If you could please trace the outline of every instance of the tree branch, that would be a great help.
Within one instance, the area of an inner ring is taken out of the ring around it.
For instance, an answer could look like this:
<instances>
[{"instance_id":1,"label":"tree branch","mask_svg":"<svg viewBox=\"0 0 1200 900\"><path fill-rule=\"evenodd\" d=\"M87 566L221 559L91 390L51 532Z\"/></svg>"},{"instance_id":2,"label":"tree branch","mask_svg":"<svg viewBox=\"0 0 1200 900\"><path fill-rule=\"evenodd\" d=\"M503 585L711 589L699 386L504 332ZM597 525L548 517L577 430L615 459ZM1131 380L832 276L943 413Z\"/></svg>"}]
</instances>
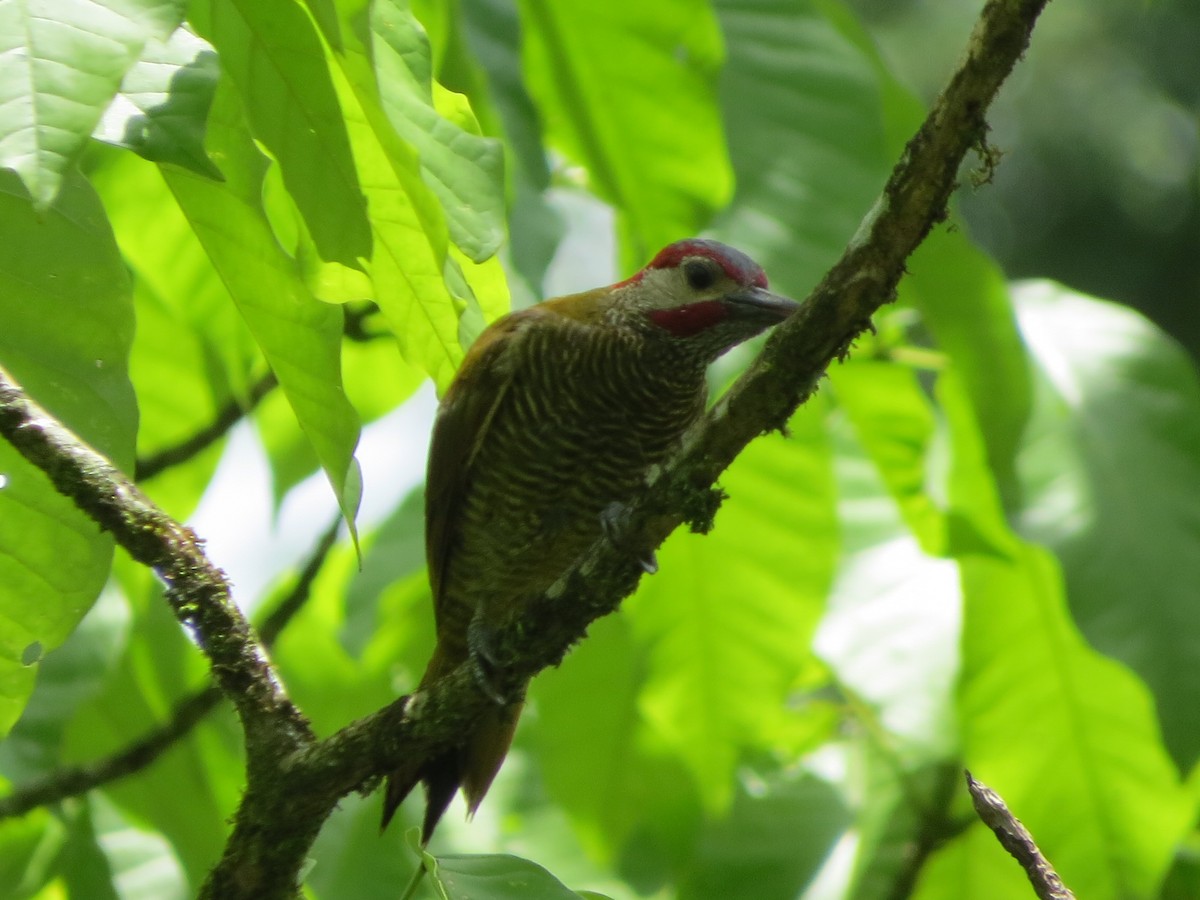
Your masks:
<instances>
[{"instance_id":1,"label":"tree branch","mask_svg":"<svg viewBox=\"0 0 1200 900\"><path fill-rule=\"evenodd\" d=\"M1022 823L1011 813L1002 799L995 791L974 779L970 772L966 771L965 776L975 809L980 818L995 834L1000 843L1024 868L1039 900L1075 900L1075 896L1065 885L1037 846L1032 836Z\"/></svg>"},{"instance_id":2,"label":"tree branch","mask_svg":"<svg viewBox=\"0 0 1200 900\"><path fill-rule=\"evenodd\" d=\"M112 754L86 764L59 768L15 789L7 796L0 798L0 820L19 816L37 807L52 804L133 774L149 766L181 739L213 709L224 696L211 682L177 702L171 716L163 723ZM334 544L342 519L338 516L318 541L293 585L259 627L259 636L268 649L311 595L312 586Z\"/></svg>"},{"instance_id":3,"label":"tree branch","mask_svg":"<svg viewBox=\"0 0 1200 900\"><path fill-rule=\"evenodd\" d=\"M188 461L215 443L227 434L237 422L255 409L264 397L279 384L273 372L269 371L250 386L246 399L233 398L219 410L211 423L202 427L194 434L172 445L137 460L135 468L135 481L142 482L156 476L165 470Z\"/></svg>"},{"instance_id":4,"label":"tree branch","mask_svg":"<svg viewBox=\"0 0 1200 900\"><path fill-rule=\"evenodd\" d=\"M143 482L160 474L164 470L185 463L221 439L242 419L255 410L261 401L278 386L278 380L273 371L269 371L251 385L245 398L233 398L218 410L212 422L203 426L195 433L173 445L164 448L136 461L134 481ZM379 310L372 301L343 307L343 333L346 338L357 343L366 343L386 336L384 332L367 329L368 320Z\"/></svg>"},{"instance_id":5,"label":"tree branch","mask_svg":"<svg viewBox=\"0 0 1200 900\"><path fill-rule=\"evenodd\" d=\"M167 721L113 754L87 764L57 769L16 788L11 794L0 799L0 820L23 815L33 809L86 793L92 789L135 773L147 767L185 735L217 705L224 695L215 685L210 684L179 701Z\"/></svg>"}]
</instances>

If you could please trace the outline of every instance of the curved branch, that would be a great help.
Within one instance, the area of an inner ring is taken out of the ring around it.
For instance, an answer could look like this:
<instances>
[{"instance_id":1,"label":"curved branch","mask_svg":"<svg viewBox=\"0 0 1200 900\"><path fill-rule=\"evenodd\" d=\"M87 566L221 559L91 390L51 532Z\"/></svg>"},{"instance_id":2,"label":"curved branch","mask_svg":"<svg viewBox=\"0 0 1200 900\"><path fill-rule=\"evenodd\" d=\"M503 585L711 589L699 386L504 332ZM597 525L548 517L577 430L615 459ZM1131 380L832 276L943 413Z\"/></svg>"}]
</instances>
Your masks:
<instances>
[{"instance_id":1,"label":"curved branch","mask_svg":"<svg viewBox=\"0 0 1200 900\"><path fill-rule=\"evenodd\" d=\"M284 741L293 746L313 739L309 726L284 692L257 638L233 600L226 576L207 559L194 532L167 516L119 470L29 398L4 368L0 368L0 432L25 458L47 474L58 491L72 499L80 509L114 537L134 559L154 570L167 584L166 597L177 619L194 635L202 651L208 656L216 685L233 701L243 724L249 758L265 758Z\"/></svg>"},{"instance_id":2,"label":"curved branch","mask_svg":"<svg viewBox=\"0 0 1200 900\"><path fill-rule=\"evenodd\" d=\"M81 794L144 769L184 737L218 704L224 695L215 685L209 684L178 701L170 717L163 723L117 751L87 764L56 769L39 778L17 787L7 796L0 798L0 820L22 815L30 810ZM334 544L342 520L340 514L321 536L292 587L258 628L261 639L268 649L311 595L312 586Z\"/></svg>"}]
</instances>

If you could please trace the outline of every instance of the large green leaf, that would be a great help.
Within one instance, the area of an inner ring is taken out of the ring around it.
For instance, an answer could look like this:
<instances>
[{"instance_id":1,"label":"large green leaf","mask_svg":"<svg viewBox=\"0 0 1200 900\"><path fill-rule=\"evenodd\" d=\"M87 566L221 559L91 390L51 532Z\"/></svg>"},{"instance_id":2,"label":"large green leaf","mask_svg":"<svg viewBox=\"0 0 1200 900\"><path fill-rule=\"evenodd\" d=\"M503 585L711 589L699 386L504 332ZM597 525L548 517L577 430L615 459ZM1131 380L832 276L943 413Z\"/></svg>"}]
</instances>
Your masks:
<instances>
[{"instance_id":1,"label":"large green leaf","mask_svg":"<svg viewBox=\"0 0 1200 900\"><path fill-rule=\"evenodd\" d=\"M38 213L14 175L0 173L0 218L6 230L0 253L0 361L37 401L120 467L131 466L137 414L126 368L134 323L128 278L96 195L81 177L70 177L57 203L44 213ZM94 601L107 576L112 554L112 540L52 486L46 475L19 456L7 442L0 442L0 639L0 734L8 731L32 687L36 660L65 639Z\"/></svg>"},{"instance_id":2,"label":"large green leaf","mask_svg":"<svg viewBox=\"0 0 1200 900\"><path fill-rule=\"evenodd\" d=\"M465 297L455 298L446 282L451 267L446 219L438 200L424 180L416 152L396 134L380 104L374 71L367 50L352 41L347 33L345 51L336 55L333 73L355 157L369 201L374 239L374 253L369 268L375 299L382 310L407 362L431 375L441 390L447 386L464 352L459 337L459 309L467 304Z\"/></svg>"},{"instance_id":3,"label":"large green leaf","mask_svg":"<svg viewBox=\"0 0 1200 900\"><path fill-rule=\"evenodd\" d=\"M716 223L717 236L752 253L782 290L806 292L841 252L881 189L893 161L887 153L881 78L868 54L842 35L812 2L789 0L720 0L716 4L729 56L720 79L720 99L738 187L732 202ZM650 95L657 100L672 94L656 91Z\"/></svg>"},{"instance_id":4,"label":"large green leaf","mask_svg":"<svg viewBox=\"0 0 1200 900\"><path fill-rule=\"evenodd\" d=\"M1045 552L1022 547L1012 561L975 556L961 560L966 606L961 711L967 767L996 790L1037 837L1039 844L1079 896L1120 898L1152 895L1171 862L1176 847L1195 812L1160 742L1150 695L1126 669L1088 648L1070 621L1057 565Z\"/></svg>"},{"instance_id":5,"label":"large green leaf","mask_svg":"<svg viewBox=\"0 0 1200 900\"><path fill-rule=\"evenodd\" d=\"M425 179L442 204L452 240L473 262L482 262L495 253L504 237L503 157L499 142L479 136L479 128L464 97L446 90L432 80L429 42L422 28L401 0L380 0L371 5L372 52L382 105L394 129L416 149Z\"/></svg>"},{"instance_id":6,"label":"large green leaf","mask_svg":"<svg viewBox=\"0 0 1200 900\"><path fill-rule=\"evenodd\" d=\"M115 590L106 590L66 641L45 659L39 668L37 685L22 716L0 746L0 770L5 778L18 784L46 775L62 762L64 735L72 718L80 707L96 695L126 649L130 624L129 607Z\"/></svg>"},{"instance_id":7,"label":"large green leaf","mask_svg":"<svg viewBox=\"0 0 1200 900\"><path fill-rule=\"evenodd\" d=\"M513 855L448 855L437 858L435 871L429 877L435 881L441 894L449 900L470 900L477 897L486 897L492 900L576 900L580 895L569 889L544 868L528 860ZM599 895L591 894L599 900L605 900Z\"/></svg>"},{"instance_id":8,"label":"large green leaf","mask_svg":"<svg viewBox=\"0 0 1200 900\"><path fill-rule=\"evenodd\" d=\"M357 900L396 900L402 886L407 883L415 867L415 859L403 842L404 833L399 815L382 836L379 830L379 804L376 798L361 798L352 794L342 800L322 828L310 855L317 862L305 878L306 886L316 900L337 900L342 897Z\"/></svg>"},{"instance_id":9,"label":"large green leaf","mask_svg":"<svg viewBox=\"0 0 1200 900\"><path fill-rule=\"evenodd\" d=\"M934 498L937 488L930 482L936 477L929 459L935 437L936 415L932 402L918 382L916 373L905 366L881 360L852 358L847 364L834 367L829 373L837 404L847 415L863 448L874 463L889 492L898 504L905 523L927 553L935 555L944 552L946 539L945 513ZM875 523L857 523L854 530L860 525L870 527Z\"/></svg>"},{"instance_id":10,"label":"large green leaf","mask_svg":"<svg viewBox=\"0 0 1200 900\"><path fill-rule=\"evenodd\" d=\"M40 210L48 206L57 194L65 176L78 157L129 68L136 62L146 41L155 37L164 41L183 19L184 0L10 0L0 4L0 167L12 168L19 174Z\"/></svg>"},{"instance_id":11,"label":"large green leaf","mask_svg":"<svg viewBox=\"0 0 1200 900\"><path fill-rule=\"evenodd\" d=\"M126 263L134 274L137 323L129 370L139 399L138 456L142 461L190 438L215 421L218 411L246 395L253 372L266 370L254 339L156 166L125 153L112 150L97 154L90 179L104 202ZM172 467L143 486L156 503L181 521L193 511L215 469L223 442L217 441L209 452L189 465Z\"/></svg>"},{"instance_id":12,"label":"large green leaf","mask_svg":"<svg viewBox=\"0 0 1200 900\"><path fill-rule=\"evenodd\" d=\"M657 819L664 802L653 793L675 788L687 792L686 779L677 765L673 778L666 778L660 765L653 779L645 775L656 768L644 746L639 746L638 733L644 728L636 705L639 676L634 661L638 658L625 617L613 616L592 624L587 640L575 649L560 668L547 671L532 683L530 696L539 714L524 725L517 738L529 742L550 796L563 807L592 856L611 861L635 828L647 829L648 822Z\"/></svg>"},{"instance_id":13,"label":"large green leaf","mask_svg":"<svg viewBox=\"0 0 1200 900\"><path fill-rule=\"evenodd\" d=\"M219 52L222 69L237 90L255 139L261 140L280 165L285 182L323 259L355 268L372 254L372 239L361 175L356 168L345 121L316 25L301 6L291 0L231 0L219 3L210 1L192 4L190 19L202 35L209 39Z\"/></svg>"},{"instance_id":14,"label":"large green leaf","mask_svg":"<svg viewBox=\"0 0 1200 900\"><path fill-rule=\"evenodd\" d=\"M807 773L794 773L740 785L728 816L706 827L697 845L694 863L682 874L678 896L683 900L708 900L717 896L726 900L790 900L797 897L821 865L849 816L835 789Z\"/></svg>"},{"instance_id":15,"label":"large green leaf","mask_svg":"<svg viewBox=\"0 0 1200 900\"><path fill-rule=\"evenodd\" d=\"M1200 394L1195 366L1181 348L1135 312L1039 282L1017 291L1019 320L1041 375L1037 412L1019 461L1026 493L1022 524L1027 534L1051 547L1062 561L1072 611L1085 635L1101 650L1131 665L1154 691L1167 744L1182 769L1188 771L1200 756L1200 730L1195 717L1200 704L1200 609L1195 592L1200 579Z\"/></svg>"},{"instance_id":16,"label":"large green leaf","mask_svg":"<svg viewBox=\"0 0 1200 900\"><path fill-rule=\"evenodd\" d=\"M174 163L219 180L222 175L203 150L206 121L220 71L216 55L210 45L184 28L179 28L165 41L149 38L137 63L126 73L119 92L106 111L94 134L97 139L130 149L149 160Z\"/></svg>"},{"instance_id":17,"label":"large green leaf","mask_svg":"<svg viewBox=\"0 0 1200 900\"><path fill-rule=\"evenodd\" d=\"M660 554L661 571L647 581L626 606L636 637L649 647L648 676L638 703L649 723L690 768L709 807L726 808L733 795L732 772L742 750L766 744L788 714L785 700L799 672L810 658L809 645L830 584L837 545L831 455L821 424L824 404L814 401L792 420L792 439L769 435L753 443L721 479L730 496L717 515L713 532L703 538L680 531L665 544Z\"/></svg>"},{"instance_id":18,"label":"large green leaf","mask_svg":"<svg viewBox=\"0 0 1200 900\"><path fill-rule=\"evenodd\" d=\"M974 824L937 851L921 868L916 890L912 894L913 900L961 900L966 897L981 900L1004 900L1034 896L1028 877L1011 856L1000 847L993 832L980 823ZM873 896L882 898L890 895L881 893ZM962 816L974 815L964 809ZM1023 815L1019 808L1014 814Z\"/></svg>"},{"instance_id":19,"label":"large green leaf","mask_svg":"<svg viewBox=\"0 0 1200 900\"><path fill-rule=\"evenodd\" d=\"M6 820L0 824L0 896L5 900L34 896L53 876L56 861L66 839L66 829L47 809L35 809L23 817Z\"/></svg>"},{"instance_id":20,"label":"large green leaf","mask_svg":"<svg viewBox=\"0 0 1200 900\"><path fill-rule=\"evenodd\" d=\"M716 99L715 80L721 57L721 41L716 19L708 5L681 0L647 3L640 0L614 0L600 4L567 4L544 0L525 0L520 4L523 32L523 54L529 90L539 104L549 141L586 168L593 190L616 207L625 251L624 269L644 264L665 243L696 233L729 197L732 182Z\"/></svg>"},{"instance_id":21,"label":"large green leaf","mask_svg":"<svg viewBox=\"0 0 1200 900\"><path fill-rule=\"evenodd\" d=\"M916 306L939 348L950 356L967 389L986 444L989 462L1008 506L1017 506L1014 466L1015 454L1031 408L1031 381L1026 354L1017 330L1015 315L1003 277L992 262L971 244L961 230L939 228L929 235L907 264L909 272L899 288L900 301Z\"/></svg>"},{"instance_id":22,"label":"large green leaf","mask_svg":"<svg viewBox=\"0 0 1200 900\"><path fill-rule=\"evenodd\" d=\"M101 792L90 796L88 804L96 844L106 863L114 893L123 900L183 900L192 894L187 885L186 878L178 859L163 835L132 823Z\"/></svg>"},{"instance_id":23,"label":"large green leaf","mask_svg":"<svg viewBox=\"0 0 1200 900\"><path fill-rule=\"evenodd\" d=\"M219 154L227 181L222 185L185 171L163 168L168 184L264 353L332 485L339 504L348 522L353 523L361 494L361 474L353 454L359 437L359 421L342 388L340 358L343 316L340 308L316 300L309 292L294 263L275 239L262 207L262 181L267 162L255 148L238 115L238 108L230 94L219 90L210 123L210 145Z\"/></svg>"},{"instance_id":24,"label":"large green leaf","mask_svg":"<svg viewBox=\"0 0 1200 900\"><path fill-rule=\"evenodd\" d=\"M1177 843L1192 820L1194 808L1162 746L1149 692L1128 670L1088 647L1068 615L1064 588L1056 561L1046 552L1011 536L995 553L964 552L959 558L965 604L959 714L966 765L983 781L995 789L1038 838L1039 845L1079 896L1106 898L1151 896L1165 874ZM939 391L955 443L951 500L961 512L982 522L980 529L999 536L1005 523L997 489L986 466L986 452L962 383L949 373L942 378Z\"/></svg>"},{"instance_id":25,"label":"large green leaf","mask_svg":"<svg viewBox=\"0 0 1200 900\"><path fill-rule=\"evenodd\" d=\"M531 295L530 301L541 299L543 279L563 233L562 219L543 193L551 181L546 152L542 142L542 124L522 74L520 21L516 7L507 0L463 0L460 13L465 40L474 59L486 75L490 104L500 119L505 138L511 194L508 255L513 270L523 278Z\"/></svg>"}]
</instances>

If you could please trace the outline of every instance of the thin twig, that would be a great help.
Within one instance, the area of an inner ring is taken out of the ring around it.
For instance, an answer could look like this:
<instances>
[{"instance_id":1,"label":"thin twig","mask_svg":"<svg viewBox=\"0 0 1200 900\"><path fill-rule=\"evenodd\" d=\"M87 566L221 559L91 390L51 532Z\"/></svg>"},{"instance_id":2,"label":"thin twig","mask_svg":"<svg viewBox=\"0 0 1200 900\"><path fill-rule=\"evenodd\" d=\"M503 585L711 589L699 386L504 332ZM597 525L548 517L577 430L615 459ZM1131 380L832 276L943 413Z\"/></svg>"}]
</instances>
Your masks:
<instances>
[{"instance_id":1,"label":"thin twig","mask_svg":"<svg viewBox=\"0 0 1200 900\"><path fill-rule=\"evenodd\" d=\"M279 383L273 372L269 371L251 385L245 398L232 398L218 411L212 422L204 426L194 434L175 444L138 459L135 468L135 481L143 482L156 476L166 469L182 464L190 460L225 436L235 424L256 408L259 404Z\"/></svg>"},{"instance_id":2,"label":"thin twig","mask_svg":"<svg viewBox=\"0 0 1200 900\"><path fill-rule=\"evenodd\" d=\"M138 460L135 465L135 480L141 483L158 475L165 470L187 462L221 439L240 421L256 409L262 400L278 386L278 379L272 371L268 371L251 385L245 397L232 398L218 410L212 422L203 426L195 433L173 445L166 447ZM368 319L378 312L378 308L372 301L362 304L344 307L343 335L355 343L365 343L388 336L385 332L367 330Z\"/></svg>"},{"instance_id":3,"label":"thin twig","mask_svg":"<svg viewBox=\"0 0 1200 900\"><path fill-rule=\"evenodd\" d=\"M1075 896L1064 884L1038 847L1029 831L1009 810L1001 797L993 790L975 779L969 771L965 771L965 776L975 809L980 818L995 834L1004 849L1018 861L1025 870L1039 900L1075 900Z\"/></svg>"},{"instance_id":4,"label":"thin twig","mask_svg":"<svg viewBox=\"0 0 1200 900\"><path fill-rule=\"evenodd\" d=\"M21 815L37 807L58 802L68 797L76 796L144 769L184 737L216 706L223 696L218 688L210 683L180 700L167 720L131 743L103 758L81 765L58 768L24 785L19 786L0 800L0 820ZM267 617L259 628L259 635L265 646L270 647L284 628L310 597L312 586L335 542L341 520L339 515L319 539L287 594Z\"/></svg>"},{"instance_id":5,"label":"thin twig","mask_svg":"<svg viewBox=\"0 0 1200 900\"><path fill-rule=\"evenodd\" d=\"M87 764L56 769L13 790L11 794L0 799L0 820L22 815L35 808L55 803L69 797L77 796L102 785L135 773L147 767L184 736L216 706L223 696L215 685L210 684L180 701L167 721L113 754Z\"/></svg>"}]
</instances>

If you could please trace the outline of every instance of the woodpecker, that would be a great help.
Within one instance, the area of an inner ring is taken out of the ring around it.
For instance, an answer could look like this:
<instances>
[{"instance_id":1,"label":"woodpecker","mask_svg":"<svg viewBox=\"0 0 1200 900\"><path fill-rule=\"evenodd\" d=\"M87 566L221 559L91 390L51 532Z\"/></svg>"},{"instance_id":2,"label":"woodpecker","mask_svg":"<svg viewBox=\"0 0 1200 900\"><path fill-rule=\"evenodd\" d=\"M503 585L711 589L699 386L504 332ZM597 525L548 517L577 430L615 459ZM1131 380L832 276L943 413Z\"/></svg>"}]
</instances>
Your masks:
<instances>
[{"instance_id":1,"label":"woodpecker","mask_svg":"<svg viewBox=\"0 0 1200 900\"><path fill-rule=\"evenodd\" d=\"M542 593L606 531L606 513L635 498L650 467L661 462L706 408L708 365L724 352L786 318L799 304L769 291L764 270L742 252L713 240L689 239L666 246L643 270L617 284L550 300L496 320L473 344L441 402L433 431L426 481L427 561L435 611L437 644L419 687L426 687L481 652L477 636L519 617L523 602ZM509 748L524 698L524 689L487 712L453 750L428 762L414 777L395 772L387 781L382 827L419 780L427 793L422 839L426 844L455 792L461 787L472 815L488 790Z\"/></svg>"}]
</instances>

